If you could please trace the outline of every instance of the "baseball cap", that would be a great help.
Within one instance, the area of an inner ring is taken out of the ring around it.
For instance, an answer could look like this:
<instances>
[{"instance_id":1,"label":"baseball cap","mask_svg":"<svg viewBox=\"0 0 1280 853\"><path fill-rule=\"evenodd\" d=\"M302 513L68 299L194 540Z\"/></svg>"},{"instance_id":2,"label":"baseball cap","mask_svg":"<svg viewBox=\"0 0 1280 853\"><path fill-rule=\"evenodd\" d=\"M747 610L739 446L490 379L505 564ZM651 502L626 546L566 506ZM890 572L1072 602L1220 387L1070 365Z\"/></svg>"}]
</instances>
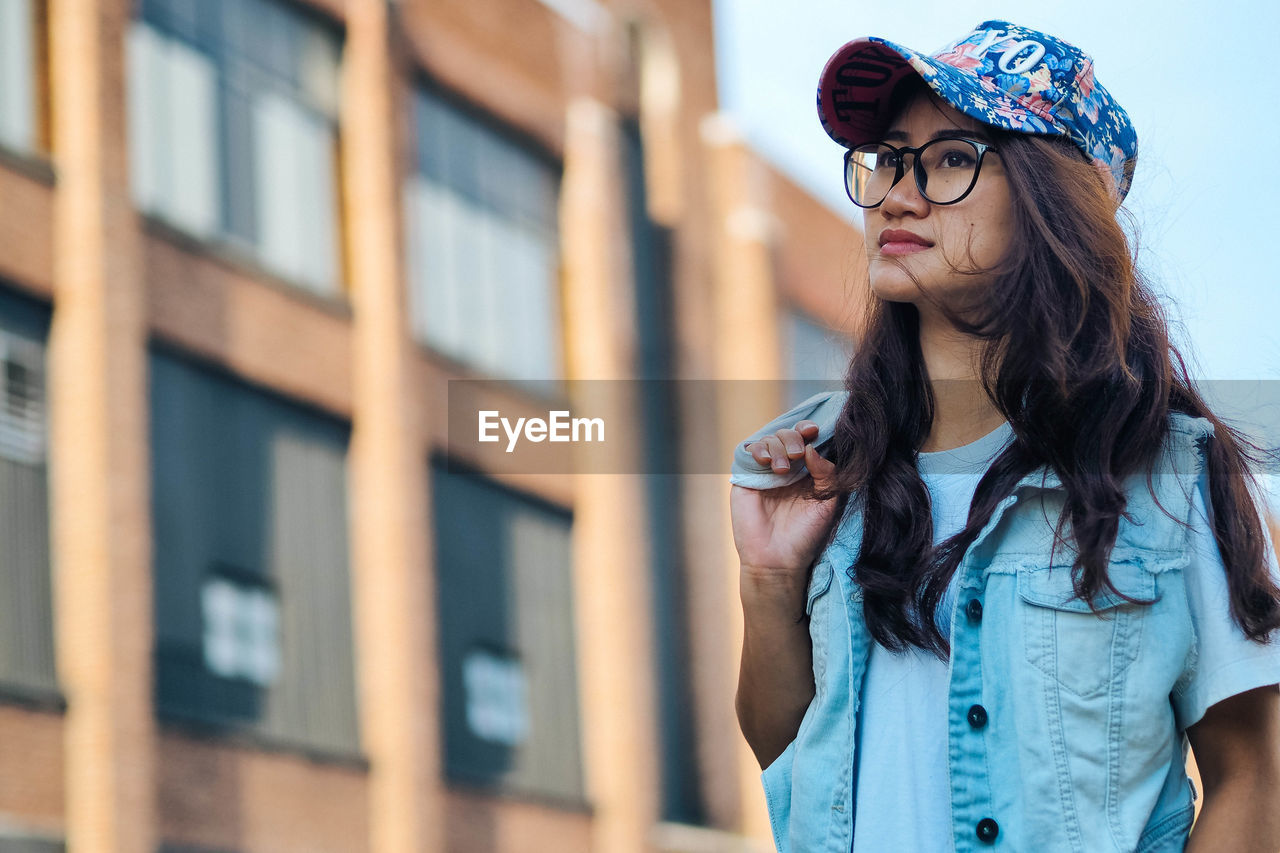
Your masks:
<instances>
[{"instance_id":1,"label":"baseball cap","mask_svg":"<svg viewBox=\"0 0 1280 853\"><path fill-rule=\"evenodd\" d=\"M976 120L1003 129L1031 134L1068 136L1101 173L1117 202L1122 201L1130 186L1137 153L1137 134L1126 112L1095 79L1093 59L1077 47L1044 33L1000 20L988 20L933 54L923 54L874 36L850 41L833 54L822 71L817 96L819 117L826 132L846 149L878 141L890 122L889 105L895 86L911 73L919 76L943 100Z\"/></svg>"}]
</instances>

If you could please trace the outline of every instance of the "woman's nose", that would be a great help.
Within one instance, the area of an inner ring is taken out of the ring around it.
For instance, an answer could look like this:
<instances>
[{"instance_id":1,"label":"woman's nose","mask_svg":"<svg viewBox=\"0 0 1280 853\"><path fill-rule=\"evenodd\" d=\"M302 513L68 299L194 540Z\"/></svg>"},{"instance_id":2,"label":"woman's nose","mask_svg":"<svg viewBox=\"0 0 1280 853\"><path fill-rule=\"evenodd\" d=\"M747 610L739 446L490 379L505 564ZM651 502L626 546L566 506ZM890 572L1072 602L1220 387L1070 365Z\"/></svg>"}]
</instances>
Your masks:
<instances>
[{"instance_id":1,"label":"woman's nose","mask_svg":"<svg viewBox=\"0 0 1280 853\"><path fill-rule=\"evenodd\" d=\"M889 215L911 212L921 216L927 210L929 203L922 195L917 184L914 166L914 155L912 155L911 168L905 168L902 175L889 190L880 207Z\"/></svg>"}]
</instances>

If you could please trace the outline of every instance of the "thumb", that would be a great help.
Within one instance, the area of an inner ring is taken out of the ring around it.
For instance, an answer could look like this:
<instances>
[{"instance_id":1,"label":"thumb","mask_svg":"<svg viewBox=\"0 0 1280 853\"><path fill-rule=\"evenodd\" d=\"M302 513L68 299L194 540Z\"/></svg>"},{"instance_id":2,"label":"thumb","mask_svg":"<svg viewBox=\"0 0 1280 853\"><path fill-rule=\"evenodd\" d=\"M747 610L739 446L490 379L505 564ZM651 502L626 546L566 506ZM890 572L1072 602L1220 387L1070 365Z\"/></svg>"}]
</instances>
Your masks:
<instances>
[{"instance_id":1,"label":"thumb","mask_svg":"<svg viewBox=\"0 0 1280 853\"><path fill-rule=\"evenodd\" d=\"M825 488L834 474L836 467L835 463L823 458L812 445L806 445L804 459L805 464L814 481L815 488Z\"/></svg>"}]
</instances>

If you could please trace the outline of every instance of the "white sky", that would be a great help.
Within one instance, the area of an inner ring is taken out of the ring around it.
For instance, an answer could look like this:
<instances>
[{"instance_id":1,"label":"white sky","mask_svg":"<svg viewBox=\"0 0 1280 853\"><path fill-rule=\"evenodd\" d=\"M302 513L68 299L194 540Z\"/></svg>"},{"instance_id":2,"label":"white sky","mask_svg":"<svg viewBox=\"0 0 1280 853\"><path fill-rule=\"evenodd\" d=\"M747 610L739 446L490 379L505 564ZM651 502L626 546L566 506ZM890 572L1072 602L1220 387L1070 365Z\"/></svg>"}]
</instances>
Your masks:
<instances>
[{"instance_id":1,"label":"white sky","mask_svg":"<svg viewBox=\"0 0 1280 853\"><path fill-rule=\"evenodd\" d=\"M840 148L820 129L815 106L816 79L827 58L847 40L873 34L929 53L988 19L1002 19L1048 32L1073 43L1095 58L1097 78L1130 114L1139 134L1139 166L1126 204L1136 215L1143 267L1168 298L1174 337L1196 379L1280 380L1280 279L1269 256L1280 242L1280 125L1274 81L1274 41L1280 34L1280 4L1272 0L1070 0L1041 0L1036 4L943 2L934 0L882 3L836 2L832 0L714 0L720 102L752 146L854 224L861 216L844 195L840 177ZM1240 159L1255 145L1251 161Z\"/></svg>"}]
</instances>

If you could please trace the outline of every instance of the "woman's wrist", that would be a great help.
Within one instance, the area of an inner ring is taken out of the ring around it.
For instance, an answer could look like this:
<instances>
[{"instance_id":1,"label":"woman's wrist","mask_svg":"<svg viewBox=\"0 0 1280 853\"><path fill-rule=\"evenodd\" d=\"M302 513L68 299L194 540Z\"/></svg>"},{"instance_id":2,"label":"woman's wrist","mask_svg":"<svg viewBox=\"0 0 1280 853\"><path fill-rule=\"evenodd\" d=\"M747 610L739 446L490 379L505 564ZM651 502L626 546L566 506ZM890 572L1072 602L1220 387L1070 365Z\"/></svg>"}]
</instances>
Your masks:
<instances>
[{"instance_id":1,"label":"woman's wrist","mask_svg":"<svg viewBox=\"0 0 1280 853\"><path fill-rule=\"evenodd\" d=\"M771 568L740 564L740 590L744 608L749 611L785 612L792 619L803 607L807 573L803 570Z\"/></svg>"}]
</instances>

